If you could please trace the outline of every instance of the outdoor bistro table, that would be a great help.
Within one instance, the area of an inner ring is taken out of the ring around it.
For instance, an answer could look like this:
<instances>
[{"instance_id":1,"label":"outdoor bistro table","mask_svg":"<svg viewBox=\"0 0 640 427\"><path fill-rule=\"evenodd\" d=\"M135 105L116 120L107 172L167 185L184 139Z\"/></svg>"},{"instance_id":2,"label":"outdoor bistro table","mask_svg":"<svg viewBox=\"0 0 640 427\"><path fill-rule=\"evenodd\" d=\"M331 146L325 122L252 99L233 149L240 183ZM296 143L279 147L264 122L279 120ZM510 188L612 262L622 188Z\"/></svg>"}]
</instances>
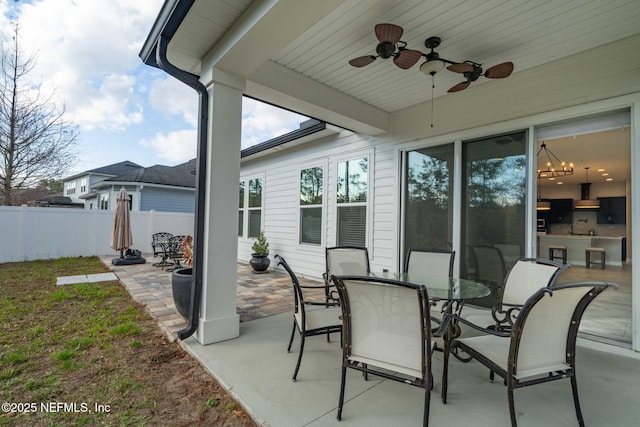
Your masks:
<instances>
[{"instance_id":1,"label":"outdoor bistro table","mask_svg":"<svg viewBox=\"0 0 640 427\"><path fill-rule=\"evenodd\" d=\"M390 279L413 284L426 286L428 298L434 301L441 300L445 300L444 306L443 321L435 334L443 336L445 349L445 353L448 352L450 341L461 333L457 324L450 321L450 316L455 310L455 314L459 314L463 306L465 301L471 300L489 295L491 291L485 284L471 280L454 277L419 274L400 273L386 272L378 273L370 272L367 277ZM442 384L442 399L445 400L446 392L446 385Z\"/></svg>"},{"instance_id":2,"label":"outdoor bistro table","mask_svg":"<svg viewBox=\"0 0 640 427\"><path fill-rule=\"evenodd\" d=\"M427 289L429 298L433 300L442 300L463 302L464 301L483 297L490 294L490 290L485 284L471 280L454 277L408 273L382 272L370 272L367 277L390 279L418 285L424 285Z\"/></svg>"}]
</instances>

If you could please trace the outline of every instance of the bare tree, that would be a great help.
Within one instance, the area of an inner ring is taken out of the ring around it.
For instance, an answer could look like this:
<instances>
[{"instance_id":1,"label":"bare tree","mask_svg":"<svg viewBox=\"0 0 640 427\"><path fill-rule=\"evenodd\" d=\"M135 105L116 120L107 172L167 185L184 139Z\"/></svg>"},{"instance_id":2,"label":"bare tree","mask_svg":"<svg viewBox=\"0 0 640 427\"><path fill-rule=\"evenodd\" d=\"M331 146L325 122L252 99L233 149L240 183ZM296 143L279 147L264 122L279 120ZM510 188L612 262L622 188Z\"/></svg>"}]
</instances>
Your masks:
<instances>
[{"instance_id":1,"label":"bare tree","mask_svg":"<svg viewBox=\"0 0 640 427\"><path fill-rule=\"evenodd\" d=\"M77 128L65 118L65 105L59 106L55 101L55 94L44 95L40 89L42 85L33 83L29 77L36 63L36 56L32 54L26 57L20 47L18 25L14 24L12 40L2 44L0 71L0 205L11 205L13 196L18 189L35 186L42 180L61 178L76 161L73 150L77 137Z\"/></svg>"}]
</instances>

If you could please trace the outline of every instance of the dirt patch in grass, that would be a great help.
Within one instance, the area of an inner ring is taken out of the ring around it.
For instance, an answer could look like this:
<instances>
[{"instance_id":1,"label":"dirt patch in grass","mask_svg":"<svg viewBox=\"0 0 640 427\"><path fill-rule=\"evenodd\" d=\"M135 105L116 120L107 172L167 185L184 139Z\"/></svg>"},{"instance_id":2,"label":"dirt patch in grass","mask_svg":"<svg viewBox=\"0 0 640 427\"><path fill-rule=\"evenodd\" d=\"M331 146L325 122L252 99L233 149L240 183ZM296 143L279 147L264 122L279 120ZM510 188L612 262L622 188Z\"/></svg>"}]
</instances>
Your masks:
<instances>
[{"instance_id":1,"label":"dirt patch in grass","mask_svg":"<svg viewBox=\"0 0 640 427\"><path fill-rule=\"evenodd\" d=\"M107 271L97 258L63 258L65 259L1 264L0 270L0 403L7 402L0 412L0 425L80 426L84 425L255 426L251 418L179 344L167 342L154 321L139 304L135 303L118 282L56 286L55 279L59 276L99 273Z\"/></svg>"}]
</instances>

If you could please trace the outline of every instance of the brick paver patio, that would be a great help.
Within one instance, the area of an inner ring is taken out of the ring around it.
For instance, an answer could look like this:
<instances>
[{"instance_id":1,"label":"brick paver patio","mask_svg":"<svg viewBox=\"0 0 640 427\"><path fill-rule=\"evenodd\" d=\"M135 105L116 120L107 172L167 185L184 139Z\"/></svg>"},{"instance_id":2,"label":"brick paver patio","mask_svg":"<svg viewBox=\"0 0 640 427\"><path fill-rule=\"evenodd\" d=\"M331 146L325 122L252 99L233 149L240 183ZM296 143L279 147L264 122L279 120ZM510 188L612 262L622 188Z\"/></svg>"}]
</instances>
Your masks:
<instances>
[{"instance_id":1,"label":"brick paver patio","mask_svg":"<svg viewBox=\"0 0 640 427\"><path fill-rule=\"evenodd\" d=\"M161 268L151 265L157 261L151 254L143 254L147 260L146 264L118 266L112 265L111 261L114 257L101 257L102 262L112 270L131 295L135 301L145 306L151 315L157 319L160 326L171 341L175 340L178 332L186 326L186 322L176 311L172 296L171 283L171 273ZM249 265L244 263L238 263L238 282L237 311L241 322L248 321L293 310L293 292L290 277L280 269L274 269L273 262L268 273L262 274L253 273ZM298 277L302 285L308 284L319 285L319 282Z\"/></svg>"}]
</instances>

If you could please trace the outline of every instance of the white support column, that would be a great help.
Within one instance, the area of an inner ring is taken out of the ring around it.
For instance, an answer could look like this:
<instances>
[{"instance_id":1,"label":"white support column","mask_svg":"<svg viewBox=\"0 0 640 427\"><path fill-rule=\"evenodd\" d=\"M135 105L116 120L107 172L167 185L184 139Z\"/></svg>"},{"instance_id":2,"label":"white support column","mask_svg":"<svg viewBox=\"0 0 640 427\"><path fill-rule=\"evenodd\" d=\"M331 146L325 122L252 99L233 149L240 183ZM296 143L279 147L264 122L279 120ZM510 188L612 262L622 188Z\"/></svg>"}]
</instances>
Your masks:
<instances>
[{"instance_id":1,"label":"white support column","mask_svg":"<svg viewBox=\"0 0 640 427\"><path fill-rule=\"evenodd\" d=\"M239 317L236 312L237 284L237 244L238 196L241 142L242 98L245 81L240 78L214 69L213 78L213 85L207 84L209 95L209 126L207 168L207 177L203 279L203 289L199 323L196 337L200 343L204 345L239 337Z\"/></svg>"}]
</instances>

